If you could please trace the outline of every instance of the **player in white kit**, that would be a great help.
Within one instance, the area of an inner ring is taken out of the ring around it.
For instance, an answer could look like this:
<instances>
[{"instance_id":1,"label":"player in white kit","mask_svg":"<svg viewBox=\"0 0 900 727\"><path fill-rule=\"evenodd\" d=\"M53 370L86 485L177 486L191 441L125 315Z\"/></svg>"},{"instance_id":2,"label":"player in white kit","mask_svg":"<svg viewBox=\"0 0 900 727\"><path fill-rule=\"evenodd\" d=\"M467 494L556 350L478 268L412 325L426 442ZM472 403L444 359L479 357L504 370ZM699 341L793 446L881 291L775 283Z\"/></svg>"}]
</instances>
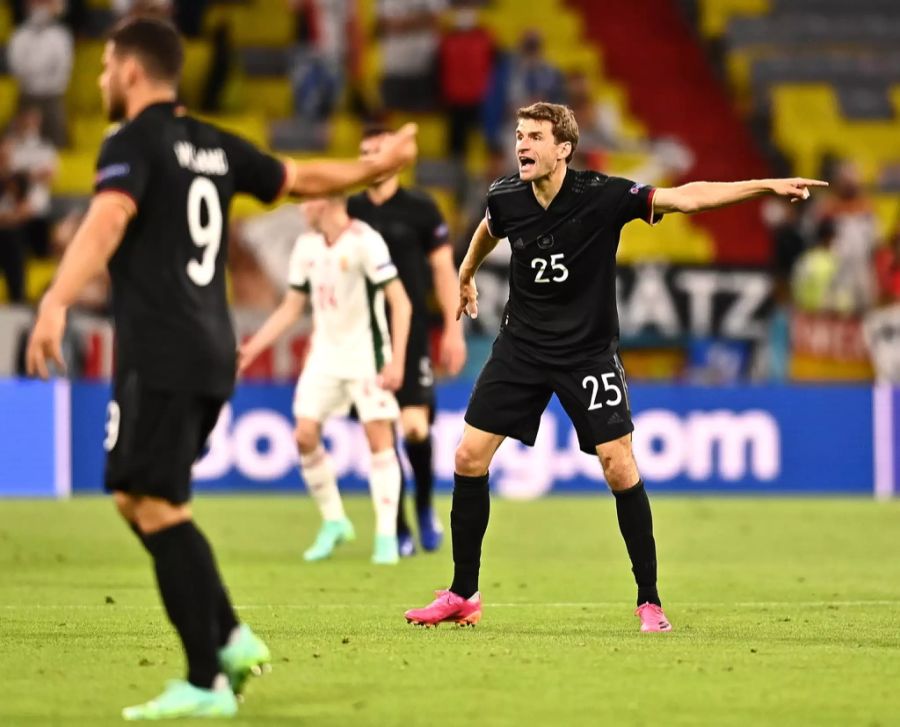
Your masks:
<instances>
[{"instance_id":1,"label":"player in white kit","mask_svg":"<svg viewBox=\"0 0 900 727\"><path fill-rule=\"evenodd\" d=\"M315 561L329 557L337 544L355 538L353 526L345 514L332 462L321 442L321 425L328 416L347 413L353 404L364 427L371 453L370 489L376 517L376 534L372 561L378 564L395 564L398 560L396 518L402 476L394 445L394 424L400 413L393 393L402 385L411 306L382 237L365 223L349 218L343 196L305 202L301 207L314 231L298 236L289 262L289 289L282 303L239 352L239 372L243 372L261 352L265 350L301 316L309 299L313 313L313 331L310 352L296 388L294 411L302 474L324 521L313 545L303 553L306 560ZM391 311L390 335L385 310L385 300Z\"/></svg>"}]
</instances>

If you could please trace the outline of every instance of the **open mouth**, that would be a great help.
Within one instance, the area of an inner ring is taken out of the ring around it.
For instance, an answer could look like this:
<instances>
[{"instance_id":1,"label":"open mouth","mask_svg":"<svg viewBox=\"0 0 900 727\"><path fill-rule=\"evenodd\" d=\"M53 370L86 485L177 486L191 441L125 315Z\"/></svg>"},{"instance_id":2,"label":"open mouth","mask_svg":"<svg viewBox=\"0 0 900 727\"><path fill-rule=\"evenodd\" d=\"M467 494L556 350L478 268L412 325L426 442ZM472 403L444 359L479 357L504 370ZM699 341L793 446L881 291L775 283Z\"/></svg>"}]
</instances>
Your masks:
<instances>
[{"instance_id":1,"label":"open mouth","mask_svg":"<svg viewBox=\"0 0 900 727\"><path fill-rule=\"evenodd\" d=\"M528 171L533 168L535 164L535 160L529 157L519 156L518 161L520 172Z\"/></svg>"}]
</instances>

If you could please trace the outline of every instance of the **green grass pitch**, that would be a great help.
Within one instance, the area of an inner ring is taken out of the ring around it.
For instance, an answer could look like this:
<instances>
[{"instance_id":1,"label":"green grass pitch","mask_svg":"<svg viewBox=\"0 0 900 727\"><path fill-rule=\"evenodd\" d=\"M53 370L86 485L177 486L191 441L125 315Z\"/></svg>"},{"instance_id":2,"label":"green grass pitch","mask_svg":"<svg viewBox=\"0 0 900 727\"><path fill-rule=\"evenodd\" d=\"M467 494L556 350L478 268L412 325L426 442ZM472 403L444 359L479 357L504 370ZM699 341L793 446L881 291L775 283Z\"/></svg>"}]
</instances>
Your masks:
<instances>
[{"instance_id":1,"label":"green grass pitch","mask_svg":"<svg viewBox=\"0 0 900 727\"><path fill-rule=\"evenodd\" d=\"M209 535L242 616L267 640L274 654L273 673L253 682L235 725L716 725L900 725L900 503L881 504L865 500L654 498L662 596L675 630L672 634L639 634L633 612L633 585L611 497L559 497L532 502L494 501L483 569L484 620L473 630L447 625L428 631L406 625L401 611L430 601L432 589L448 585L451 569L450 549L379 569L369 564L372 516L366 498L350 498L347 505L361 536L328 563L306 564L300 559L318 524L312 503L304 497L199 498L196 517ZM121 707L156 696L166 679L183 674L181 650L159 606L147 557L103 498L61 502L2 501L0 511L0 725L117 725Z\"/></svg>"}]
</instances>

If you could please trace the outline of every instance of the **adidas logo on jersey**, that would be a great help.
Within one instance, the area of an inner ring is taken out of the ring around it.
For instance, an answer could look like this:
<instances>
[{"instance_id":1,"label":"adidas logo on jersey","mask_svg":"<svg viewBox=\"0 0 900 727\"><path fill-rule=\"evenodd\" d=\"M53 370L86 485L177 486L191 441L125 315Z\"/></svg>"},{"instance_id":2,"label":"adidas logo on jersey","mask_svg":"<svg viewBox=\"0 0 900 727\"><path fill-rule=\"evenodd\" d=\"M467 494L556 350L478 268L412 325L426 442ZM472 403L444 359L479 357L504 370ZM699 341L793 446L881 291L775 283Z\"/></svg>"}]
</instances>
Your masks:
<instances>
[{"instance_id":1,"label":"adidas logo on jersey","mask_svg":"<svg viewBox=\"0 0 900 727\"><path fill-rule=\"evenodd\" d=\"M608 424L615 424L624 423L624 420L618 412L614 412L608 420Z\"/></svg>"}]
</instances>

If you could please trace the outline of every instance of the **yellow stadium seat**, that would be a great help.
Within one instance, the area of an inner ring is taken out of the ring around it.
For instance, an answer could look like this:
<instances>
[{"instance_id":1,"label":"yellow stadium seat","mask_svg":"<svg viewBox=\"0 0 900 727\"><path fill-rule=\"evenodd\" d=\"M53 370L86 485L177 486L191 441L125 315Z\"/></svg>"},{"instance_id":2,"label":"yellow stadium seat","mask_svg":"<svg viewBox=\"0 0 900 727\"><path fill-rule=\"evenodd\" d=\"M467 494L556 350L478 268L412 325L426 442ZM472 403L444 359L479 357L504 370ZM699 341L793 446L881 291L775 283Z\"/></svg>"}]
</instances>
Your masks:
<instances>
[{"instance_id":1,"label":"yellow stadium seat","mask_svg":"<svg viewBox=\"0 0 900 727\"><path fill-rule=\"evenodd\" d=\"M447 153L447 121L441 114L417 114L395 113L390 116L389 124L391 128L399 128L402 124L412 121L418 123L418 143L419 155L424 158L444 158Z\"/></svg>"},{"instance_id":2,"label":"yellow stadium seat","mask_svg":"<svg viewBox=\"0 0 900 727\"><path fill-rule=\"evenodd\" d=\"M59 170L52 186L52 193L59 195L72 196L87 195L92 193L96 164L96 149L90 152L82 151L62 151L59 155Z\"/></svg>"},{"instance_id":3,"label":"yellow stadium seat","mask_svg":"<svg viewBox=\"0 0 900 727\"><path fill-rule=\"evenodd\" d=\"M58 266L56 261L45 259L35 259L29 261L26 270L26 276L25 293L28 300L33 302L37 302L47 289L52 281Z\"/></svg>"},{"instance_id":4,"label":"yellow stadium seat","mask_svg":"<svg viewBox=\"0 0 900 727\"><path fill-rule=\"evenodd\" d=\"M18 101L18 90L16 82L11 77L0 77L0 128L5 128L15 113Z\"/></svg>"},{"instance_id":5,"label":"yellow stadium seat","mask_svg":"<svg viewBox=\"0 0 900 727\"><path fill-rule=\"evenodd\" d=\"M207 12L204 18L204 28L207 34L223 22L230 26L233 42L239 46L287 47L293 43L294 21L284 0L250 0L246 3L213 5Z\"/></svg>"},{"instance_id":6,"label":"yellow stadium seat","mask_svg":"<svg viewBox=\"0 0 900 727\"><path fill-rule=\"evenodd\" d=\"M13 32L13 20L11 10L8 3L4 3L0 8L0 42L6 43Z\"/></svg>"},{"instance_id":7,"label":"yellow stadium seat","mask_svg":"<svg viewBox=\"0 0 900 727\"><path fill-rule=\"evenodd\" d=\"M875 212L878 224L878 234L881 239L886 239L897 231L900 224L900 195L896 194L881 194L874 197Z\"/></svg>"},{"instance_id":8,"label":"yellow stadium seat","mask_svg":"<svg viewBox=\"0 0 900 727\"><path fill-rule=\"evenodd\" d=\"M181 81L180 96L187 106L193 108L199 107L210 69L212 53L208 42L199 40L186 40L185 45L185 58Z\"/></svg>"},{"instance_id":9,"label":"yellow stadium seat","mask_svg":"<svg viewBox=\"0 0 900 727\"><path fill-rule=\"evenodd\" d=\"M99 76L102 70L102 55L104 45L102 41L81 41L76 44L73 71L67 94L67 104L70 117L82 114L94 115L102 112L102 102L98 84Z\"/></svg>"},{"instance_id":10,"label":"yellow stadium seat","mask_svg":"<svg viewBox=\"0 0 900 727\"><path fill-rule=\"evenodd\" d=\"M293 107L292 91L290 81L282 77L245 77L242 89L243 106L255 113L261 114L271 118L284 118L292 115Z\"/></svg>"},{"instance_id":11,"label":"yellow stadium seat","mask_svg":"<svg viewBox=\"0 0 900 727\"><path fill-rule=\"evenodd\" d=\"M702 33L708 37L719 37L724 33L731 19L736 16L757 16L767 14L771 8L771 0L700 0L699 6L700 16L700 24Z\"/></svg>"},{"instance_id":12,"label":"yellow stadium seat","mask_svg":"<svg viewBox=\"0 0 900 727\"><path fill-rule=\"evenodd\" d=\"M356 116L349 114L337 114L330 120L329 127L330 135L328 149L328 155L345 157L357 155L362 133L362 124Z\"/></svg>"},{"instance_id":13,"label":"yellow stadium seat","mask_svg":"<svg viewBox=\"0 0 900 727\"><path fill-rule=\"evenodd\" d=\"M659 224L662 229L652 228L645 224L636 222L628 225L623 230L616 260L621 264L632 264L649 260L685 264L709 264L714 260L715 246L711 237L703 230L692 225L686 217L679 215L670 215Z\"/></svg>"},{"instance_id":14,"label":"yellow stadium seat","mask_svg":"<svg viewBox=\"0 0 900 727\"><path fill-rule=\"evenodd\" d=\"M69 118L70 140L73 148L82 151L98 150L107 134L113 127L103 115L76 115Z\"/></svg>"}]
</instances>

